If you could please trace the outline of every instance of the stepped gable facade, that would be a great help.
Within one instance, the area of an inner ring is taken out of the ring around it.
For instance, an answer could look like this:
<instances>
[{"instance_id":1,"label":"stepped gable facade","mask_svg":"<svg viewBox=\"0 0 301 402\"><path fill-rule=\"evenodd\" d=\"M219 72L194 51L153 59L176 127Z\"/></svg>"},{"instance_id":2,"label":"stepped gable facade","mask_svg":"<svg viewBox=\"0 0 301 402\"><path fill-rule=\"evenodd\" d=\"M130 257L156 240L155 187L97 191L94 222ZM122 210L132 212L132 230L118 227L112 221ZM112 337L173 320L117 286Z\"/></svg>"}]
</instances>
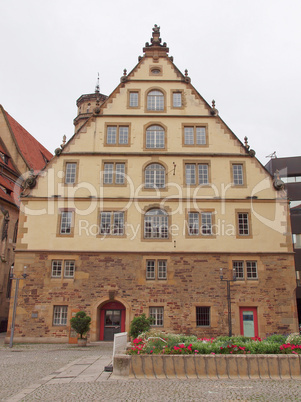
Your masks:
<instances>
[{"instance_id":1,"label":"stepped gable facade","mask_svg":"<svg viewBox=\"0 0 301 402\"><path fill-rule=\"evenodd\" d=\"M115 333L128 331L132 318L143 313L154 318L153 326L164 331L210 336L232 333L250 336L265 336L272 333L297 332L294 261L286 193L256 158L246 139L241 142L220 117L214 103L208 104L193 86L187 71L183 73L175 66L166 43L161 44L160 27L154 26L150 43L146 43L138 63L129 73L125 70L117 87L108 97L98 92L78 99L78 115L75 119L75 135L65 144L56 150L56 154L22 202L15 266L16 274L21 275L26 264L28 277L22 281L16 317L15 340L42 342L72 342L75 336L70 330L70 318L80 309L92 317L90 340L112 340Z\"/></svg>"}]
</instances>

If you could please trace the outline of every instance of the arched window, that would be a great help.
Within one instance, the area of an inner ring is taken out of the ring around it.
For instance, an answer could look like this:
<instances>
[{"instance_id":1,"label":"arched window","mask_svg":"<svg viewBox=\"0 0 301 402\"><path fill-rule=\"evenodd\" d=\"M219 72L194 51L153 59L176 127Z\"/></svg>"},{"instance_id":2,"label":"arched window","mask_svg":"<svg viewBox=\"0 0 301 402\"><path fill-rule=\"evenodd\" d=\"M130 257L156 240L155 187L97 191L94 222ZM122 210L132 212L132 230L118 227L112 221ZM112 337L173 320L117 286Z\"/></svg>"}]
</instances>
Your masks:
<instances>
[{"instance_id":1,"label":"arched window","mask_svg":"<svg viewBox=\"0 0 301 402\"><path fill-rule=\"evenodd\" d=\"M149 127L148 127L146 131L146 148L159 148L164 149L165 147L165 131L162 126L154 125Z\"/></svg>"},{"instance_id":2,"label":"arched window","mask_svg":"<svg viewBox=\"0 0 301 402\"><path fill-rule=\"evenodd\" d=\"M165 188L165 169L161 164L155 163L151 163L153 164L148 165L145 170L145 188Z\"/></svg>"},{"instance_id":3,"label":"arched window","mask_svg":"<svg viewBox=\"0 0 301 402\"><path fill-rule=\"evenodd\" d=\"M161 111L164 110L164 96L162 92L157 90L153 90L149 92L147 96L147 110Z\"/></svg>"},{"instance_id":4,"label":"arched window","mask_svg":"<svg viewBox=\"0 0 301 402\"><path fill-rule=\"evenodd\" d=\"M151 239L168 239L168 215L165 211L160 209L155 208L146 212L144 220L144 238Z\"/></svg>"}]
</instances>

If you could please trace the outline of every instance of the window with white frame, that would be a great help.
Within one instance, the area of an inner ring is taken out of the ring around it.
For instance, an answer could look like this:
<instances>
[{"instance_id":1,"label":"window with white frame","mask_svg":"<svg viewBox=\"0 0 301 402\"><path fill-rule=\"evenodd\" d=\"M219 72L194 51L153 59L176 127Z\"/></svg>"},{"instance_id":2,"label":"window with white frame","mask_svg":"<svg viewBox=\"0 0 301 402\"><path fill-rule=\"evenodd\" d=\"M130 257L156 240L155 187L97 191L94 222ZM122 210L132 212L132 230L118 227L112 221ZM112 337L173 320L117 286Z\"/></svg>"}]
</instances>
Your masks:
<instances>
[{"instance_id":1,"label":"window with white frame","mask_svg":"<svg viewBox=\"0 0 301 402\"><path fill-rule=\"evenodd\" d=\"M201 234L204 235L212 235L212 213L210 212L201 212Z\"/></svg>"},{"instance_id":2,"label":"window with white frame","mask_svg":"<svg viewBox=\"0 0 301 402\"><path fill-rule=\"evenodd\" d=\"M157 125L153 125L153 126L148 127L146 131L146 148L150 149L155 148L164 149L165 147L165 131L163 127Z\"/></svg>"},{"instance_id":3,"label":"window with white frame","mask_svg":"<svg viewBox=\"0 0 301 402\"><path fill-rule=\"evenodd\" d=\"M73 260L65 260L64 263L64 277L67 278L72 278L74 277L75 267L75 261Z\"/></svg>"},{"instance_id":4,"label":"window with white frame","mask_svg":"<svg viewBox=\"0 0 301 402\"><path fill-rule=\"evenodd\" d=\"M149 315L152 319L153 318L152 326L163 326L164 320L164 308L162 307L150 307L149 310Z\"/></svg>"},{"instance_id":5,"label":"window with white frame","mask_svg":"<svg viewBox=\"0 0 301 402\"><path fill-rule=\"evenodd\" d=\"M53 313L53 325L61 325L59 326L67 325L67 317L68 307L66 306L54 306Z\"/></svg>"},{"instance_id":6,"label":"window with white frame","mask_svg":"<svg viewBox=\"0 0 301 402\"><path fill-rule=\"evenodd\" d=\"M149 92L147 96L147 110L156 111L163 111L164 109L164 95L161 91L157 90L153 90Z\"/></svg>"},{"instance_id":7,"label":"window with white frame","mask_svg":"<svg viewBox=\"0 0 301 402\"><path fill-rule=\"evenodd\" d=\"M199 220L199 213L197 212L188 212L188 232L189 236L193 236L198 235L200 234L199 227L200 229Z\"/></svg>"},{"instance_id":8,"label":"window with white frame","mask_svg":"<svg viewBox=\"0 0 301 402\"><path fill-rule=\"evenodd\" d=\"M129 126L114 126L108 125L107 127L106 142L107 145L128 145L129 141Z\"/></svg>"},{"instance_id":9,"label":"window with white frame","mask_svg":"<svg viewBox=\"0 0 301 402\"><path fill-rule=\"evenodd\" d=\"M156 163L152 163L145 168L145 188L165 188L165 178L166 174L164 166L160 164Z\"/></svg>"},{"instance_id":10,"label":"window with white frame","mask_svg":"<svg viewBox=\"0 0 301 402\"><path fill-rule=\"evenodd\" d=\"M185 165L185 180L187 185L205 185L209 183L209 168L208 164L202 163L188 163L186 164Z\"/></svg>"},{"instance_id":11,"label":"window with white frame","mask_svg":"<svg viewBox=\"0 0 301 402\"><path fill-rule=\"evenodd\" d=\"M199 326L210 326L210 307L204 306L198 306L200 307L196 307L196 325Z\"/></svg>"},{"instance_id":12,"label":"window with white frame","mask_svg":"<svg viewBox=\"0 0 301 402\"><path fill-rule=\"evenodd\" d=\"M232 176L233 184L236 185L244 185L244 179L243 168L243 164L232 164Z\"/></svg>"},{"instance_id":13,"label":"window with white frame","mask_svg":"<svg viewBox=\"0 0 301 402\"><path fill-rule=\"evenodd\" d=\"M241 236L248 236L250 235L249 224L249 214L246 212L241 212L237 214L238 224L238 234Z\"/></svg>"},{"instance_id":14,"label":"window with white frame","mask_svg":"<svg viewBox=\"0 0 301 402\"><path fill-rule=\"evenodd\" d=\"M139 95L138 91L130 91L129 96L129 106L132 107L138 107L139 103Z\"/></svg>"},{"instance_id":15,"label":"window with white frame","mask_svg":"<svg viewBox=\"0 0 301 402\"><path fill-rule=\"evenodd\" d=\"M62 260L53 260L52 263L52 271L51 276L55 278L61 277L62 271Z\"/></svg>"},{"instance_id":16,"label":"window with white frame","mask_svg":"<svg viewBox=\"0 0 301 402\"><path fill-rule=\"evenodd\" d=\"M173 107L176 108L181 108L182 106L182 93L180 92L173 92Z\"/></svg>"},{"instance_id":17,"label":"window with white frame","mask_svg":"<svg viewBox=\"0 0 301 402\"><path fill-rule=\"evenodd\" d=\"M257 267L257 261L247 261L246 264L246 269L247 279L256 279L258 278Z\"/></svg>"},{"instance_id":18,"label":"window with white frame","mask_svg":"<svg viewBox=\"0 0 301 402\"><path fill-rule=\"evenodd\" d=\"M65 168L65 183L68 184L73 184L76 182L76 178L77 164L76 162L67 162Z\"/></svg>"},{"instance_id":19,"label":"window with white frame","mask_svg":"<svg viewBox=\"0 0 301 402\"><path fill-rule=\"evenodd\" d=\"M152 280L156 279L156 271L157 273L157 279L167 279L167 261L165 260L147 260L146 263L146 279Z\"/></svg>"},{"instance_id":20,"label":"window with white frame","mask_svg":"<svg viewBox=\"0 0 301 402\"><path fill-rule=\"evenodd\" d=\"M194 126L184 126L184 145L191 146L206 145L207 140L206 137L206 127Z\"/></svg>"},{"instance_id":21,"label":"window with white frame","mask_svg":"<svg viewBox=\"0 0 301 402\"><path fill-rule=\"evenodd\" d=\"M107 212L101 212L100 217L100 234L105 235L109 235L120 236L124 235L124 212L122 211L111 211Z\"/></svg>"},{"instance_id":22,"label":"window with white frame","mask_svg":"<svg viewBox=\"0 0 301 402\"><path fill-rule=\"evenodd\" d=\"M234 274L237 280L242 280L246 278L248 280L254 279L258 279L257 262L258 261L234 261L232 262L233 270Z\"/></svg>"},{"instance_id":23,"label":"window with white frame","mask_svg":"<svg viewBox=\"0 0 301 402\"><path fill-rule=\"evenodd\" d=\"M106 185L123 185L125 182L125 163L111 162L105 162L104 165L103 180L103 184Z\"/></svg>"},{"instance_id":24,"label":"window with white frame","mask_svg":"<svg viewBox=\"0 0 301 402\"><path fill-rule=\"evenodd\" d=\"M145 213L144 222L144 238L149 239L168 239L168 215L165 211L160 209L155 208L150 210Z\"/></svg>"},{"instance_id":25,"label":"window with white frame","mask_svg":"<svg viewBox=\"0 0 301 402\"><path fill-rule=\"evenodd\" d=\"M72 225L73 211L61 211L60 218L60 234L65 235L70 235L72 232Z\"/></svg>"},{"instance_id":26,"label":"window with white frame","mask_svg":"<svg viewBox=\"0 0 301 402\"><path fill-rule=\"evenodd\" d=\"M244 279L244 261L233 261L233 268L234 274L236 279Z\"/></svg>"}]
</instances>

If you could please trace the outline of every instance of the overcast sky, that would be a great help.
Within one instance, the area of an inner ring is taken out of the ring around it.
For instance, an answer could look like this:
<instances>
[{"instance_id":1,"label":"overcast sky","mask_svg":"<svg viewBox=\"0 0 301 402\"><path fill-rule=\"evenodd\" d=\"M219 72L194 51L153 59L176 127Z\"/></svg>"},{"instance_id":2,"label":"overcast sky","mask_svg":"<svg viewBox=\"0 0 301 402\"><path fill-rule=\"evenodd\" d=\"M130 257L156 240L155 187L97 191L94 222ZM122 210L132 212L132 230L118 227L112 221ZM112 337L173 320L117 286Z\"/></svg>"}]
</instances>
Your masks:
<instances>
[{"instance_id":1,"label":"overcast sky","mask_svg":"<svg viewBox=\"0 0 301 402\"><path fill-rule=\"evenodd\" d=\"M70 139L74 131L73 120L77 114L76 101L82 94L94 92L98 71L100 75L100 92L109 95L119 83L124 68L130 71L137 63L145 42L150 41L153 24L160 25L162 42L166 41L176 66L183 72L187 68L193 85L209 104L214 98L220 116L242 142L246 135L260 162L265 164L270 160L266 156L276 151L278 157L301 155L301 123L299 119L301 112L301 0L164 0L153 4L144 0L1 0L0 6L0 102L6 111L10 114L51 152L60 145L64 134Z\"/></svg>"}]
</instances>

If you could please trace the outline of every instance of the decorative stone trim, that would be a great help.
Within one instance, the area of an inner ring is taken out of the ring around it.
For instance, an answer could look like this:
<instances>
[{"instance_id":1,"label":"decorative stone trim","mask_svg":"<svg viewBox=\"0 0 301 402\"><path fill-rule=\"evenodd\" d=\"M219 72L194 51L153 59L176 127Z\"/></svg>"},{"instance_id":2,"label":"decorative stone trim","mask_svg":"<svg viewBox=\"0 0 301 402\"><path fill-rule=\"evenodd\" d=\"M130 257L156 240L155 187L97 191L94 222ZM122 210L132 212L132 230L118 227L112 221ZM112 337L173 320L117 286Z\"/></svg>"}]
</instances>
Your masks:
<instances>
[{"instance_id":1,"label":"decorative stone trim","mask_svg":"<svg viewBox=\"0 0 301 402\"><path fill-rule=\"evenodd\" d=\"M260 378L265 379L301 379L301 355L259 355L139 355L117 355L114 357L113 370L113 375L118 376L138 378L205 378L223 379L226 378L256 379Z\"/></svg>"}]
</instances>

